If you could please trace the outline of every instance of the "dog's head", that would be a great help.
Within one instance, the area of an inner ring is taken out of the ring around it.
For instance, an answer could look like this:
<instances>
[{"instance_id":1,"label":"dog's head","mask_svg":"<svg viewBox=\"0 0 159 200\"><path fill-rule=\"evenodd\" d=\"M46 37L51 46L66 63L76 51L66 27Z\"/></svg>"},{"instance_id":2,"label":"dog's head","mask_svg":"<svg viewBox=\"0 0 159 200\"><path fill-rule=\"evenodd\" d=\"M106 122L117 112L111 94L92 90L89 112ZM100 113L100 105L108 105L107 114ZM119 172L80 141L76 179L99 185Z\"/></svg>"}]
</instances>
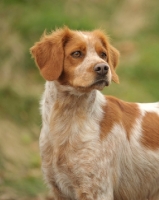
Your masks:
<instances>
[{"instance_id":1,"label":"dog's head","mask_svg":"<svg viewBox=\"0 0 159 200\"><path fill-rule=\"evenodd\" d=\"M119 53L109 42L107 37L100 30L96 30L91 32L77 31L73 31L65 27L66 28L56 30L49 35L44 35L39 42L35 43L35 45L31 48L31 52L42 75L46 80L50 81L57 80L60 84L64 85L68 85L78 90L85 91L89 91L92 89L97 89L102 90L104 86L108 86L112 80L117 83L119 82L118 76L115 71L118 61Z\"/></svg>"}]
</instances>

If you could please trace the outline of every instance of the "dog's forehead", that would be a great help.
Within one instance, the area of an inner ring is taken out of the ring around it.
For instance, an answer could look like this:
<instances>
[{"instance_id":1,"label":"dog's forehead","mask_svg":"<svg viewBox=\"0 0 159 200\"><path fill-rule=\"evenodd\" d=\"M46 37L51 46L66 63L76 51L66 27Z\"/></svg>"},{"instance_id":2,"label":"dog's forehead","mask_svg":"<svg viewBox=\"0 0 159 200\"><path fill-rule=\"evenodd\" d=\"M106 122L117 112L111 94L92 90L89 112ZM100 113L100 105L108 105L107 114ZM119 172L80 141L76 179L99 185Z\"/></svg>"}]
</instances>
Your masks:
<instances>
[{"instance_id":1,"label":"dog's forehead","mask_svg":"<svg viewBox=\"0 0 159 200\"><path fill-rule=\"evenodd\" d=\"M96 35L94 32L82 31L76 31L75 33L79 39L80 39L85 42L89 45L92 45L90 46L94 45L99 42L100 44L101 40L100 36Z\"/></svg>"},{"instance_id":2,"label":"dog's forehead","mask_svg":"<svg viewBox=\"0 0 159 200\"><path fill-rule=\"evenodd\" d=\"M93 36L94 35L90 32L88 32L78 31L77 34L84 39L88 40L92 38Z\"/></svg>"},{"instance_id":3,"label":"dog's forehead","mask_svg":"<svg viewBox=\"0 0 159 200\"><path fill-rule=\"evenodd\" d=\"M72 31L72 34L70 38L65 45L65 49L69 54L72 51L82 49L88 50L86 51L90 53L92 52L96 52L97 48L105 47L104 46L102 42L102 38L93 32L79 31Z\"/></svg>"}]
</instances>

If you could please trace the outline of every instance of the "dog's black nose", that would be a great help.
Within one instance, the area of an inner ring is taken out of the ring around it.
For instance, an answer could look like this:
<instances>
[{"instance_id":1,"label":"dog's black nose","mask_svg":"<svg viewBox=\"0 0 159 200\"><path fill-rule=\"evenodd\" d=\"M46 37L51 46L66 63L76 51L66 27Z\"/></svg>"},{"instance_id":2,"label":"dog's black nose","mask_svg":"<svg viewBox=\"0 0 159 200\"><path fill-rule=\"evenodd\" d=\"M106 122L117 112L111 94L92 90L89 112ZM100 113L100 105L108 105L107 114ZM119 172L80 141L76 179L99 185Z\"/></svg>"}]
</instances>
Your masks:
<instances>
[{"instance_id":1,"label":"dog's black nose","mask_svg":"<svg viewBox=\"0 0 159 200\"><path fill-rule=\"evenodd\" d=\"M109 67L109 66L104 63L99 63L95 65L94 70L97 74L102 75L106 75L108 73Z\"/></svg>"}]
</instances>

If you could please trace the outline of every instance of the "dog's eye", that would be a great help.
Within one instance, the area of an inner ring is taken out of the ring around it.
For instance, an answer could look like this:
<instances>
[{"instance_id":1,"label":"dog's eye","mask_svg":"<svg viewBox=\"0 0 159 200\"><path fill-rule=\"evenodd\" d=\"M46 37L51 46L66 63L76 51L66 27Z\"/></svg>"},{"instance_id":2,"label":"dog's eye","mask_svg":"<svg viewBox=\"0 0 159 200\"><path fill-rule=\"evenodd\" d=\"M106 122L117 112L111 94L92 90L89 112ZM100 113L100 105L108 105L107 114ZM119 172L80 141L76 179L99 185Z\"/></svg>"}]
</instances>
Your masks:
<instances>
[{"instance_id":1,"label":"dog's eye","mask_svg":"<svg viewBox=\"0 0 159 200\"><path fill-rule=\"evenodd\" d=\"M78 58L82 56L82 52L80 51L76 51L72 53L71 52L71 56L75 58Z\"/></svg>"},{"instance_id":2,"label":"dog's eye","mask_svg":"<svg viewBox=\"0 0 159 200\"><path fill-rule=\"evenodd\" d=\"M101 52L100 55L101 58L106 59L107 56L105 52Z\"/></svg>"}]
</instances>

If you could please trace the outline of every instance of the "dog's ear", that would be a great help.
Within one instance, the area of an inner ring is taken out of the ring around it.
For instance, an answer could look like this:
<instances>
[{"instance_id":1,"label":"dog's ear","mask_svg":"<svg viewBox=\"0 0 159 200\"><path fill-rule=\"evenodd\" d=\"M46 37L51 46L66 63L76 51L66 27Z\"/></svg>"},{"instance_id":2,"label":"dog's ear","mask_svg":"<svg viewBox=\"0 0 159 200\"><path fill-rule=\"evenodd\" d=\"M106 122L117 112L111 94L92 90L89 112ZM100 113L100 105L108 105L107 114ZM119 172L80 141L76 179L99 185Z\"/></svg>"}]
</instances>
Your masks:
<instances>
[{"instance_id":1,"label":"dog's ear","mask_svg":"<svg viewBox=\"0 0 159 200\"><path fill-rule=\"evenodd\" d=\"M67 27L63 29L59 29L54 32L51 33L53 34L48 35L44 34L39 42L35 43L35 44L30 50L31 53L34 58L37 65L40 70L41 73L44 78L45 79L49 81L57 80L61 74L63 69L64 51L64 46L65 38L67 38L69 33L69 29Z\"/></svg>"},{"instance_id":2,"label":"dog's ear","mask_svg":"<svg viewBox=\"0 0 159 200\"><path fill-rule=\"evenodd\" d=\"M109 45L108 49L109 47L109 61L108 61L110 65L112 74L112 80L117 83L119 83L119 78L115 71L116 68L118 63L119 58L119 54L120 55L118 50L111 45Z\"/></svg>"}]
</instances>

